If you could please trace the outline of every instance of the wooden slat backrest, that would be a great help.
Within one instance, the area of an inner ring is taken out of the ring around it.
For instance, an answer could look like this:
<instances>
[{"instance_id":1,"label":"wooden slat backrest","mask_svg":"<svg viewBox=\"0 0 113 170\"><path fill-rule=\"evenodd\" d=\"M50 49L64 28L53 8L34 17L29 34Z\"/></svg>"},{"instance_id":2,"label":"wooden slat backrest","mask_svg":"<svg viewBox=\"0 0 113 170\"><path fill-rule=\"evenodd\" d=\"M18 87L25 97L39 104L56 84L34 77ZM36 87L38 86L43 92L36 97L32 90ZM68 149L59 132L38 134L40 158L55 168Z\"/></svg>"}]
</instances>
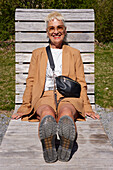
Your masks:
<instances>
[{"instance_id":1,"label":"wooden slat backrest","mask_svg":"<svg viewBox=\"0 0 113 170\"><path fill-rule=\"evenodd\" d=\"M15 112L21 104L22 103L22 99L23 93L25 89L26 83L26 77L27 79L29 65L32 53L33 50L40 47L46 46L48 45L48 41L46 33L46 26L44 20L47 15L52 11L56 11L61 12L64 17L66 22L68 37L67 35L67 40L70 46L71 46L80 50L82 58L84 64L85 76L88 87L88 95L93 108L94 109L95 108L94 87L94 10L92 9L64 9L60 10L56 9L16 9L15 16L15 42L16 40L15 47L15 52L16 69L15 67L16 75L16 83L15 108Z\"/></svg>"}]
</instances>

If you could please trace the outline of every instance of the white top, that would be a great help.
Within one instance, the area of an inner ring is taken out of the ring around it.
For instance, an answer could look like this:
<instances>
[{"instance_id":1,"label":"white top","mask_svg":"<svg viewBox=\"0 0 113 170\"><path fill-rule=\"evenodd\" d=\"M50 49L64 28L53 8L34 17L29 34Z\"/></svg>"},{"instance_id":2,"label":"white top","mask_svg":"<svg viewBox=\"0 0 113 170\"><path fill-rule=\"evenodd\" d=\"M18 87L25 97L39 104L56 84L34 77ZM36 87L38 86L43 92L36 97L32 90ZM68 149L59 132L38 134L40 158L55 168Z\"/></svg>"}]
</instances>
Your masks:
<instances>
[{"instance_id":1,"label":"white top","mask_svg":"<svg viewBox=\"0 0 113 170\"><path fill-rule=\"evenodd\" d=\"M52 49L51 47L51 50L55 66L55 75L57 76L62 75L62 49ZM49 59L47 63L46 76L45 87L45 91L52 90L54 90L54 85L53 72L50 66Z\"/></svg>"}]
</instances>

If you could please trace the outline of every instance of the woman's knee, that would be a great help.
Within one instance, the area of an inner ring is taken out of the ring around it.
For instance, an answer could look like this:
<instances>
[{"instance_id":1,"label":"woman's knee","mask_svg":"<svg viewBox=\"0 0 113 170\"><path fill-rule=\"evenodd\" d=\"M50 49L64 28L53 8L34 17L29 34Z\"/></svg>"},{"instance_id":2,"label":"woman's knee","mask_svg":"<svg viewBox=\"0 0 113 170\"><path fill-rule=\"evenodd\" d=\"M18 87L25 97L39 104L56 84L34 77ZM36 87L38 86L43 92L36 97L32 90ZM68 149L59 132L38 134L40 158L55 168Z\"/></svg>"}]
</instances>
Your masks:
<instances>
[{"instance_id":1,"label":"woman's knee","mask_svg":"<svg viewBox=\"0 0 113 170\"><path fill-rule=\"evenodd\" d=\"M61 106L59 110L59 113L65 113L74 114L76 110L72 104L65 104L61 105Z\"/></svg>"},{"instance_id":2,"label":"woman's knee","mask_svg":"<svg viewBox=\"0 0 113 170\"><path fill-rule=\"evenodd\" d=\"M41 119L45 116L48 115L53 115L51 116L55 117L55 112L53 108L51 106L47 105L44 105L40 106L37 110L37 114L39 114Z\"/></svg>"},{"instance_id":3,"label":"woman's knee","mask_svg":"<svg viewBox=\"0 0 113 170\"><path fill-rule=\"evenodd\" d=\"M44 113L50 114L54 114L55 112L53 108L51 106L47 105L46 105L42 111L42 114L46 114Z\"/></svg>"},{"instance_id":4,"label":"woman's knee","mask_svg":"<svg viewBox=\"0 0 113 170\"><path fill-rule=\"evenodd\" d=\"M59 110L58 117L60 118L65 115L66 115L72 118L73 120L74 118L74 116L76 112L76 110L73 105L69 104L66 105L66 104L62 106Z\"/></svg>"}]
</instances>

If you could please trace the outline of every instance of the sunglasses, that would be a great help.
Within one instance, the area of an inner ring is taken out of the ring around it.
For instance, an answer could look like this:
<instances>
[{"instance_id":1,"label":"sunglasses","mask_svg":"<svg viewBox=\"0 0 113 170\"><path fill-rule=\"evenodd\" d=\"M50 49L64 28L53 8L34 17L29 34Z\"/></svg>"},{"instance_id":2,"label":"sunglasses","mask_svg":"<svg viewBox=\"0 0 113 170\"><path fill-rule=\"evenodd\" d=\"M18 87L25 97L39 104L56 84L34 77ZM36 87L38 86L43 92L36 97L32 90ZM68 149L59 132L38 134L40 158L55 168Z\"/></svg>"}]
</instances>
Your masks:
<instances>
[{"instance_id":1,"label":"sunglasses","mask_svg":"<svg viewBox=\"0 0 113 170\"><path fill-rule=\"evenodd\" d=\"M51 26L50 25L47 29L50 34L54 33L56 28L57 30L57 31L62 33L65 29L65 26L63 25L58 25L57 27Z\"/></svg>"}]
</instances>

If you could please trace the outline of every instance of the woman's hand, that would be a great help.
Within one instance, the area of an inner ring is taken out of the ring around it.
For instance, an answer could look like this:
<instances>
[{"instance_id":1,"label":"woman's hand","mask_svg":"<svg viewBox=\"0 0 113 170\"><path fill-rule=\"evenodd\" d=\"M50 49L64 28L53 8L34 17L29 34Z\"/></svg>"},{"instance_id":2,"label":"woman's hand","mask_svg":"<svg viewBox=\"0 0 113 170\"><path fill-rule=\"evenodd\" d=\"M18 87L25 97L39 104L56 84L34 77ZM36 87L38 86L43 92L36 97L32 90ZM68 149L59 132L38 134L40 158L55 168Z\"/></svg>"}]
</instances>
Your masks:
<instances>
[{"instance_id":1,"label":"woman's hand","mask_svg":"<svg viewBox=\"0 0 113 170\"><path fill-rule=\"evenodd\" d=\"M16 119L16 120L22 117L24 115L21 113L14 113L11 117L11 119Z\"/></svg>"},{"instance_id":2,"label":"woman's hand","mask_svg":"<svg viewBox=\"0 0 113 170\"><path fill-rule=\"evenodd\" d=\"M100 117L97 113L93 112L88 112L84 114L86 115L84 116L88 116L94 119L100 119Z\"/></svg>"}]
</instances>

